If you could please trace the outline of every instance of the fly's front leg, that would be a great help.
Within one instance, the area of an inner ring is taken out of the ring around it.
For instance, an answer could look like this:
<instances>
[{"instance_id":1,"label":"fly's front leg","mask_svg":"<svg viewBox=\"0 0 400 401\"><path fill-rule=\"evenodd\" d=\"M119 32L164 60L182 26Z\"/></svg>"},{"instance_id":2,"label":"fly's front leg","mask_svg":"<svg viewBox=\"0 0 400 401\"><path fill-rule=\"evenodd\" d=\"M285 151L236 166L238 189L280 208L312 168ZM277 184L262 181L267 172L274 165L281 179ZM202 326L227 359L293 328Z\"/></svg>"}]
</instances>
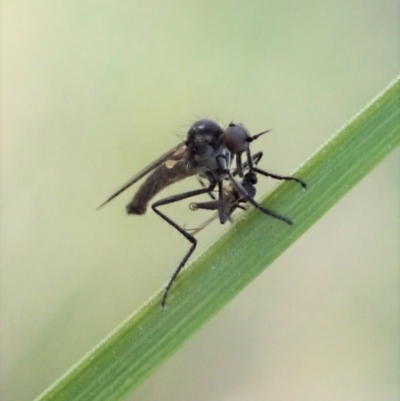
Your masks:
<instances>
[{"instance_id":1,"label":"fly's front leg","mask_svg":"<svg viewBox=\"0 0 400 401\"><path fill-rule=\"evenodd\" d=\"M233 186L240 195L250 203L257 208L266 214L271 216L288 224L291 225L293 224L293 221L275 212L264 207L257 202L247 191L232 175L228 170L227 174Z\"/></svg>"},{"instance_id":2,"label":"fly's front leg","mask_svg":"<svg viewBox=\"0 0 400 401\"><path fill-rule=\"evenodd\" d=\"M261 151L258 152L253 155L253 159L254 165L257 165L263 156L263 152Z\"/></svg>"},{"instance_id":3,"label":"fly's front leg","mask_svg":"<svg viewBox=\"0 0 400 401\"><path fill-rule=\"evenodd\" d=\"M169 197L158 201L152 204L153 211L165 221L173 227L185 237L191 244L191 246L187 253L184 256L180 263L171 277L165 289L162 301L162 307L164 308L166 304L167 297L171 287L180 272L195 249L197 245L197 240L190 234L170 218L160 211L158 207L176 202L192 197L211 192L215 187L216 183L212 182L208 187L200 189L187 192Z\"/></svg>"},{"instance_id":4,"label":"fly's front leg","mask_svg":"<svg viewBox=\"0 0 400 401\"><path fill-rule=\"evenodd\" d=\"M258 173L263 175L269 177L279 180L283 180L287 181L291 180L296 182L300 184L303 188L303 189L307 189L307 183L300 179L292 176L283 176L267 172L258 168L259 167L254 167L253 170Z\"/></svg>"},{"instance_id":5,"label":"fly's front leg","mask_svg":"<svg viewBox=\"0 0 400 401\"><path fill-rule=\"evenodd\" d=\"M253 155L252 154L253 165L257 165L263 156L263 152L261 151L259 152L258 152ZM244 170L249 169L249 165L247 161L245 162L244 162L242 167L243 169ZM238 174L238 170L236 169L234 169L232 173L232 174L235 178Z\"/></svg>"}]
</instances>

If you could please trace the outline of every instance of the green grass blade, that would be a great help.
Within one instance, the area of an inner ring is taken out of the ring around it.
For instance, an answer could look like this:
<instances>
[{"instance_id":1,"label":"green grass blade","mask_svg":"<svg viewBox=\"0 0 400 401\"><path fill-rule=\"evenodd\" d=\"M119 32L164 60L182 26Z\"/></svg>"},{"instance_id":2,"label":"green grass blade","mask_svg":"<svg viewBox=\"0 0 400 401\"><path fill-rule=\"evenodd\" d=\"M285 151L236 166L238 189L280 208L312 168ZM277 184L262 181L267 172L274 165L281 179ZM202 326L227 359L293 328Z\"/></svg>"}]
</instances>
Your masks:
<instances>
[{"instance_id":1,"label":"green grass blade","mask_svg":"<svg viewBox=\"0 0 400 401\"><path fill-rule=\"evenodd\" d=\"M62 378L35 400L40 401L56 400L71 401L104 401L119 400L134 388L187 339L261 272L388 154L393 149L400 144L400 80L398 79L309 159L295 174L309 183L309 190L303 191L300 186L292 182L286 182L281 185L263 201L264 205L296 221L293 227L263 215L257 209L250 212L221 238L200 258L181 274L171 291L167 310L160 309L161 293L157 294L152 300L124 322L118 329L85 357Z\"/></svg>"}]
</instances>

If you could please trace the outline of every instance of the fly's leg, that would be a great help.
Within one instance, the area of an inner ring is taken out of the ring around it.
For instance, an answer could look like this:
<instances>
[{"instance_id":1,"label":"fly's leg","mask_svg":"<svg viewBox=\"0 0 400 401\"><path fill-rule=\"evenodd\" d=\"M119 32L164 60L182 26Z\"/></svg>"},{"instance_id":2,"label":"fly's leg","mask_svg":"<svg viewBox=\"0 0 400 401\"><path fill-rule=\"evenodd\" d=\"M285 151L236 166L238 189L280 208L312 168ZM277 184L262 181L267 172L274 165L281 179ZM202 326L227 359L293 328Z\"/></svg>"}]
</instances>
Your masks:
<instances>
[{"instance_id":1,"label":"fly's leg","mask_svg":"<svg viewBox=\"0 0 400 401\"><path fill-rule=\"evenodd\" d=\"M284 222L292 226L293 222L293 221L275 212L264 207L257 202L246 190L232 175L231 171L227 171L227 174L233 186L239 194L251 204L260 210L264 213Z\"/></svg>"},{"instance_id":2,"label":"fly's leg","mask_svg":"<svg viewBox=\"0 0 400 401\"><path fill-rule=\"evenodd\" d=\"M172 286L178 275L195 249L197 245L197 241L194 236L190 234L162 212L158 210L158 207L176 202L192 197L211 192L215 188L216 184L215 182L211 182L208 187L183 193L165 198L158 201L152 204L153 211L165 221L173 227L185 237L191 244L190 248L183 258L171 277L165 289L161 304L163 308L166 306L166 301L170 290Z\"/></svg>"},{"instance_id":3,"label":"fly's leg","mask_svg":"<svg viewBox=\"0 0 400 401\"><path fill-rule=\"evenodd\" d=\"M303 188L303 189L307 189L307 183L300 179L292 176L283 176L267 172L258 168L259 167L253 167L253 171L254 171L262 175L273 178L279 180L283 180L287 181L291 180L296 182L300 184Z\"/></svg>"},{"instance_id":4,"label":"fly's leg","mask_svg":"<svg viewBox=\"0 0 400 401\"><path fill-rule=\"evenodd\" d=\"M259 162L263 156L263 152L261 151L256 153L252 156L253 165L254 163L255 167ZM245 162L244 162L242 167L243 169L244 170L249 169L249 165L247 161ZM235 178L238 174L238 173L237 169L234 169L232 173L232 174Z\"/></svg>"},{"instance_id":5,"label":"fly's leg","mask_svg":"<svg viewBox=\"0 0 400 401\"><path fill-rule=\"evenodd\" d=\"M196 203L196 205L205 205L205 207L199 206L198 209L202 209L212 210L216 210L218 207L216 202L209 202L209 203L210 207L206 207L208 206L206 205L208 202L204 202L202 203ZM198 181L202 187L205 187L206 185L200 176L197 176ZM217 201L217 198L212 191L208 193L210 197L212 200ZM239 208L243 210L247 210L246 208L238 204L237 203L236 208ZM230 223L233 223L233 220L231 216L233 212L231 212L228 219ZM262 156L262 152L259 152L261 155ZM193 209L193 210L197 210L197 209Z\"/></svg>"},{"instance_id":6,"label":"fly's leg","mask_svg":"<svg viewBox=\"0 0 400 401\"><path fill-rule=\"evenodd\" d=\"M262 175L273 178L273 179L290 181L289 180L294 181L298 183L306 190L308 186L307 183L300 179L296 177L290 176L283 176L276 174L270 173L259 168L257 166L263 155L263 152L257 152L251 157L251 153L248 153L248 159L252 161L250 163L246 162L243 165L243 169L247 169L252 170ZM235 177L237 173L235 169L232 174Z\"/></svg>"},{"instance_id":7,"label":"fly's leg","mask_svg":"<svg viewBox=\"0 0 400 401\"><path fill-rule=\"evenodd\" d=\"M201 186L203 188L207 187L207 185L202 178L198 175L196 175L197 179ZM211 199L215 200L217 199L213 192L209 192L208 195L209 195Z\"/></svg>"}]
</instances>

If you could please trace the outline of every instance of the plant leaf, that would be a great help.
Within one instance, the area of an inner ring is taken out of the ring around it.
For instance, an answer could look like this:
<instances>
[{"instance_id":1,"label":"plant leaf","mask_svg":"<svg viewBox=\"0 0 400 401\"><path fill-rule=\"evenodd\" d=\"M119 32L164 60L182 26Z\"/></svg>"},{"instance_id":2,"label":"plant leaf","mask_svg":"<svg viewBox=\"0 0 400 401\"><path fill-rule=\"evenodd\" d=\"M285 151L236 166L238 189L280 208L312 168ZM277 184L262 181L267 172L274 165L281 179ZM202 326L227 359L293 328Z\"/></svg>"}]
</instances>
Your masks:
<instances>
[{"instance_id":1,"label":"plant leaf","mask_svg":"<svg viewBox=\"0 0 400 401\"><path fill-rule=\"evenodd\" d=\"M295 182L285 182L263 200L262 204L294 220L295 224L291 226L263 215L257 210L253 210L240 220L207 251L179 276L169 295L167 309L163 310L160 306L162 291L128 319L57 382L35 400L40 401L56 400L71 401L109 401L119 400L134 388L187 339L260 273L353 187L388 154L400 143L400 81L398 77L390 86L358 115L347 124L310 158L295 174L307 182L310 188L305 192Z\"/></svg>"}]
</instances>

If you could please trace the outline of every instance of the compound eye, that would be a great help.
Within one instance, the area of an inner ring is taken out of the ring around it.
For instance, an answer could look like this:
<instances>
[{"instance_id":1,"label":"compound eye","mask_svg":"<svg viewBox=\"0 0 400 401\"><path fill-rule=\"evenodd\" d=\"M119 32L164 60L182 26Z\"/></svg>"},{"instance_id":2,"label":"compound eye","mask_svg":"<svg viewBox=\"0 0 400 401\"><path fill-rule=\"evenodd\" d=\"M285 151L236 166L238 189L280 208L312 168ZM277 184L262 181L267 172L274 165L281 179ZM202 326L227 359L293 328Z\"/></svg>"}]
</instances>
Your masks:
<instances>
[{"instance_id":1,"label":"compound eye","mask_svg":"<svg viewBox=\"0 0 400 401\"><path fill-rule=\"evenodd\" d=\"M246 151L248 148L249 141L251 137L248 130L242 125L235 125L234 123L230 123L228 127L224 133L224 145L230 152L234 154L238 154Z\"/></svg>"}]
</instances>

